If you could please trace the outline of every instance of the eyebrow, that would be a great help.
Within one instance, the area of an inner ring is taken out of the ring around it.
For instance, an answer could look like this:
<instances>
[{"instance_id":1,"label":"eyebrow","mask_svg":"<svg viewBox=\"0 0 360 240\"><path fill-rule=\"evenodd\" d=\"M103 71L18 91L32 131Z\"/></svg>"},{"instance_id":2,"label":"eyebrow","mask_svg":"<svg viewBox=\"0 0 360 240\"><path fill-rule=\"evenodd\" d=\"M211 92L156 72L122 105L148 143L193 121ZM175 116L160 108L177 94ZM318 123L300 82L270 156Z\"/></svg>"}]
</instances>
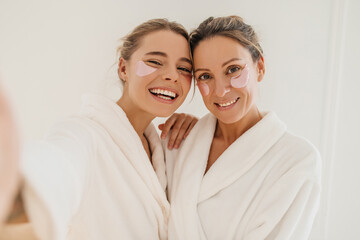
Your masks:
<instances>
[{"instance_id":1,"label":"eyebrow","mask_svg":"<svg viewBox=\"0 0 360 240\"><path fill-rule=\"evenodd\" d=\"M198 71L211 71L209 69L203 68L199 68L195 70L194 73L196 73Z\"/></svg>"},{"instance_id":2,"label":"eyebrow","mask_svg":"<svg viewBox=\"0 0 360 240\"><path fill-rule=\"evenodd\" d=\"M156 55L160 56L167 57L167 54L163 52L157 51L152 51L154 52L149 52L144 55Z\"/></svg>"},{"instance_id":3,"label":"eyebrow","mask_svg":"<svg viewBox=\"0 0 360 240\"><path fill-rule=\"evenodd\" d=\"M192 61L189 59L185 57L180 58L181 62L182 61L188 62L191 66L192 65Z\"/></svg>"},{"instance_id":4,"label":"eyebrow","mask_svg":"<svg viewBox=\"0 0 360 240\"><path fill-rule=\"evenodd\" d=\"M222 66L223 67L229 63L233 61L239 60L243 60L240 58L233 58L223 63ZM193 72L196 73L198 71L211 71L208 69L204 68L201 68L197 69Z\"/></svg>"},{"instance_id":5,"label":"eyebrow","mask_svg":"<svg viewBox=\"0 0 360 240\"><path fill-rule=\"evenodd\" d=\"M151 51L153 52L149 52L144 55L155 55L164 57L168 57L168 55L166 53L158 51ZM185 57L180 58L180 61L184 61L190 64L191 65L192 65L192 61L189 59Z\"/></svg>"},{"instance_id":6,"label":"eyebrow","mask_svg":"<svg viewBox=\"0 0 360 240\"><path fill-rule=\"evenodd\" d=\"M229 63L233 61L239 60L243 60L240 58L233 58L223 63L222 66L223 67Z\"/></svg>"}]
</instances>

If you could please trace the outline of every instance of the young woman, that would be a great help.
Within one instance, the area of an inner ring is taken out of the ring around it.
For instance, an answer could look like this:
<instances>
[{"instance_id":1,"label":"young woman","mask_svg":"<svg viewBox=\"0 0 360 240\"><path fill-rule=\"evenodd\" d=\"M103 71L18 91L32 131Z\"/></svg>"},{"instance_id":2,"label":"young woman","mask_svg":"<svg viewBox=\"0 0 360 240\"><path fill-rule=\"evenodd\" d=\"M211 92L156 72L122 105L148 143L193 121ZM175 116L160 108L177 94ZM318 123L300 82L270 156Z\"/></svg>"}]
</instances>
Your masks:
<instances>
[{"instance_id":1,"label":"young woman","mask_svg":"<svg viewBox=\"0 0 360 240\"><path fill-rule=\"evenodd\" d=\"M318 152L310 142L288 132L284 123L272 112L260 112L256 104L256 99L259 85L265 74L263 53L254 30L239 17L232 17L209 18L190 34L190 46L194 63L194 75L205 105L211 113L200 119L178 150L166 151L168 186L168 196L171 206L171 213L169 223L169 239L307 239L319 204L320 188L320 157Z\"/></svg>"},{"instance_id":2,"label":"young woman","mask_svg":"<svg viewBox=\"0 0 360 240\"><path fill-rule=\"evenodd\" d=\"M185 29L179 24L162 19L154 19L139 25L126 37L122 46L119 50L120 56L118 73L124 85L123 94L117 103L100 96L84 96L82 109L79 114L57 124L50 132L44 141L28 147L23 156L22 171L24 179L22 194L26 212L37 236L41 239L97 239L167 239L167 221L169 213L169 204L165 194L166 182L164 157L160 139L151 121L156 117L165 117L171 115L183 102L190 88L192 76L192 66L188 44L188 35ZM191 117L185 123L192 127Z\"/></svg>"}]
</instances>

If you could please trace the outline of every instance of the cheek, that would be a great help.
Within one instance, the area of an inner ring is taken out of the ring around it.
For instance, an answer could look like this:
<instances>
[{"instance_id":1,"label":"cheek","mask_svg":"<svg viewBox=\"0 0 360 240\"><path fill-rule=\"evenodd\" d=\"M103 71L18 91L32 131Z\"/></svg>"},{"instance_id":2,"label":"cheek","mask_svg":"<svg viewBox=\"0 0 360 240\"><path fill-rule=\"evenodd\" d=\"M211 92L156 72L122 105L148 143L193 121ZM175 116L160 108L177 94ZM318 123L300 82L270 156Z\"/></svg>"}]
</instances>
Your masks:
<instances>
[{"instance_id":1,"label":"cheek","mask_svg":"<svg viewBox=\"0 0 360 240\"><path fill-rule=\"evenodd\" d=\"M188 88L190 88L192 80L192 74L182 73L180 73L181 79L182 77L182 82L184 82Z\"/></svg>"},{"instance_id":2,"label":"cheek","mask_svg":"<svg viewBox=\"0 0 360 240\"><path fill-rule=\"evenodd\" d=\"M136 65L135 71L136 69L136 74L137 76L142 77L146 76L156 71L157 69L153 67L147 65L142 61L138 61Z\"/></svg>"},{"instance_id":3,"label":"cheek","mask_svg":"<svg viewBox=\"0 0 360 240\"><path fill-rule=\"evenodd\" d=\"M205 83L198 83L197 85L200 91L200 92L202 95L204 97L208 95L210 91L209 86Z\"/></svg>"},{"instance_id":4,"label":"cheek","mask_svg":"<svg viewBox=\"0 0 360 240\"><path fill-rule=\"evenodd\" d=\"M231 86L235 88L243 88L247 86L249 81L250 76L248 67L246 65L245 67L239 76L233 77L231 79Z\"/></svg>"}]
</instances>

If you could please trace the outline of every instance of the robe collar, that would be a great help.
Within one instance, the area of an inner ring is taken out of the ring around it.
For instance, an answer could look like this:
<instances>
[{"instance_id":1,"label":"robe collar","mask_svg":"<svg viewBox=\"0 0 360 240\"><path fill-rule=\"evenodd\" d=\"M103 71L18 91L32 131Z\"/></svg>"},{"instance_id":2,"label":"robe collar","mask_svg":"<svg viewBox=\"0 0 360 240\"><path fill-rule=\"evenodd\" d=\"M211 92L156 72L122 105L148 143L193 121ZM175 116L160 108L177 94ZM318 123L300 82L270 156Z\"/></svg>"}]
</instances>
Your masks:
<instances>
[{"instance_id":1,"label":"robe collar","mask_svg":"<svg viewBox=\"0 0 360 240\"><path fill-rule=\"evenodd\" d=\"M151 163L139 137L127 117L126 114L116 102L104 96L98 95L84 95L82 99L83 101L82 114L101 125L111 137L114 142L122 151L126 158L138 173L143 182L149 189L157 201L166 208L169 208L169 204L166 197L165 190L167 182L166 181L164 154L159 136L157 133L155 128L152 123L148 126L144 133L149 141L152 154L152 158L153 166Z\"/></svg>"},{"instance_id":2,"label":"robe collar","mask_svg":"<svg viewBox=\"0 0 360 240\"><path fill-rule=\"evenodd\" d=\"M264 117L255 125L243 134L222 153L204 176L202 182L199 195L199 202L209 198L224 188L230 185L255 165L256 162L282 137L286 130L285 124L278 118L274 112L262 113ZM208 116L212 119L212 124L216 127L216 118L212 115ZM214 136L215 127L213 127L214 131L212 133Z\"/></svg>"},{"instance_id":3,"label":"robe collar","mask_svg":"<svg viewBox=\"0 0 360 240\"><path fill-rule=\"evenodd\" d=\"M208 157L216 126L217 120L211 113L200 119L188 136L186 140L179 149L174 161L175 167L172 175L172 185L170 190L171 214L171 219L169 227L174 235L178 236L179 239L206 239L205 233L202 228L197 209L199 203L210 198L226 187L230 185L248 171L283 135L286 130L285 124L278 119L274 112L263 113L264 117L255 125L247 131L225 150L211 167L205 175L204 175L207 164Z\"/></svg>"}]
</instances>

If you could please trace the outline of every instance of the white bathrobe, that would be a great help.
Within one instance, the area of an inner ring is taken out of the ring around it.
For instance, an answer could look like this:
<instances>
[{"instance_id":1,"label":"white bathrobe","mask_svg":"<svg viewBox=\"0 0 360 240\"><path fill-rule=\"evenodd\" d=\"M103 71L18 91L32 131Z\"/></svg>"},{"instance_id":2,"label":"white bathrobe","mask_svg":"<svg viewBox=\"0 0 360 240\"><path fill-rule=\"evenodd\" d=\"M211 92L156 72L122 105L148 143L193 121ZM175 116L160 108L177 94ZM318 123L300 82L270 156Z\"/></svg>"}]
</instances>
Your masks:
<instances>
[{"instance_id":1,"label":"white bathrobe","mask_svg":"<svg viewBox=\"0 0 360 240\"><path fill-rule=\"evenodd\" d=\"M246 132L227 148L204 176L209 152L213 138L217 120L213 115L209 114L200 119L178 150L166 151L166 155L168 182L168 196L171 206L169 225L169 239L191 240L202 239L228 240L233 239L252 240L275 239L279 240L288 239L307 239L319 205L320 189L320 157L318 152L309 142L286 131L286 127L273 112L269 112L254 126Z\"/></svg>"},{"instance_id":2,"label":"white bathrobe","mask_svg":"<svg viewBox=\"0 0 360 240\"><path fill-rule=\"evenodd\" d=\"M145 134L149 141L152 154L153 167L144 149L141 141L123 111L116 103L104 97L95 96L85 96L81 112L77 115L59 123L53 128L44 141L34 144L26 149L23 158L22 169L25 180L24 195L26 209L35 230L41 239L52 240L70 239L83 240L139 239L167 239L167 221L170 207L165 194L166 182L164 154L159 136L152 124L147 128Z\"/></svg>"}]
</instances>

